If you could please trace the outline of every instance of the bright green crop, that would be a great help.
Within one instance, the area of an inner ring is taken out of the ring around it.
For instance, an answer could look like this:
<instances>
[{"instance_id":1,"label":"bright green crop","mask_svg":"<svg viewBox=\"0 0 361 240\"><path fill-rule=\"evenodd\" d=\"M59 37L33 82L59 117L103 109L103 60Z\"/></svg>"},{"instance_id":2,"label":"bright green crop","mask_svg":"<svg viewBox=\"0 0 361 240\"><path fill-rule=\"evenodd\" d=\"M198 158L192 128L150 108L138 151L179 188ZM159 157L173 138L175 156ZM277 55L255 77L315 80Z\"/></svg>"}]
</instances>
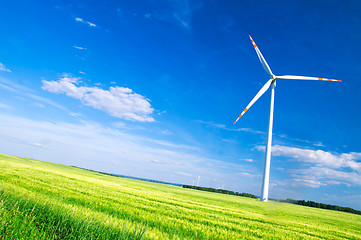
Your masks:
<instances>
[{"instance_id":1,"label":"bright green crop","mask_svg":"<svg viewBox=\"0 0 361 240\"><path fill-rule=\"evenodd\" d=\"M0 154L0 239L261 239L361 239L361 216L353 214L313 208L283 203L272 202L265 203L255 199L201 191L174 186L112 176L57 164Z\"/></svg>"}]
</instances>

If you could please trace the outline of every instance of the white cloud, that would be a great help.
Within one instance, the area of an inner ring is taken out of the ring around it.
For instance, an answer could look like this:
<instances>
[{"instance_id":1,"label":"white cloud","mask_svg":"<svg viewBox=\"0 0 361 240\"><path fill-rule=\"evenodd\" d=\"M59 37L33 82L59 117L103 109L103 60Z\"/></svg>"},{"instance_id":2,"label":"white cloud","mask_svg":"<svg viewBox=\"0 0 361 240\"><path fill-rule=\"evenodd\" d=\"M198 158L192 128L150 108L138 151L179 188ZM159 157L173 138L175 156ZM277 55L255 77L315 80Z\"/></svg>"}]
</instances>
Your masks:
<instances>
[{"instance_id":1,"label":"white cloud","mask_svg":"<svg viewBox=\"0 0 361 240\"><path fill-rule=\"evenodd\" d=\"M272 147L272 152L273 156L281 156L295 159L303 162L312 163L318 166L326 167L334 169L343 168L350 168L355 171L361 173L361 153L357 153L355 152L349 153L335 154L321 150L314 150L297 148L293 147L289 147L276 145Z\"/></svg>"},{"instance_id":2,"label":"white cloud","mask_svg":"<svg viewBox=\"0 0 361 240\"><path fill-rule=\"evenodd\" d=\"M317 187L328 185L320 182L321 181L307 179L303 178L297 178L297 177L292 179L292 183L290 183L294 186L302 185L305 186L315 188L319 188Z\"/></svg>"},{"instance_id":3,"label":"white cloud","mask_svg":"<svg viewBox=\"0 0 361 240\"><path fill-rule=\"evenodd\" d=\"M81 50L86 50L86 48L78 46L72 46L75 48Z\"/></svg>"},{"instance_id":4,"label":"white cloud","mask_svg":"<svg viewBox=\"0 0 361 240\"><path fill-rule=\"evenodd\" d=\"M164 135L173 135L173 133L168 129L163 129L165 130L161 130L160 133Z\"/></svg>"},{"instance_id":5,"label":"white cloud","mask_svg":"<svg viewBox=\"0 0 361 240\"><path fill-rule=\"evenodd\" d=\"M238 176L241 176L249 178L255 178L259 179L259 183L261 181L262 177L262 175L260 173L256 172L244 172L244 170L243 168L242 172L237 173Z\"/></svg>"},{"instance_id":6,"label":"white cloud","mask_svg":"<svg viewBox=\"0 0 361 240\"><path fill-rule=\"evenodd\" d=\"M126 127L126 123L122 122L116 122L113 124L115 128L125 128Z\"/></svg>"},{"instance_id":7,"label":"white cloud","mask_svg":"<svg viewBox=\"0 0 361 240\"><path fill-rule=\"evenodd\" d=\"M170 5L173 9L173 18L176 20L177 24L189 30L191 29L191 25L193 14L194 11L202 6L202 4L187 0L181 0L179 1L170 1Z\"/></svg>"},{"instance_id":8,"label":"white cloud","mask_svg":"<svg viewBox=\"0 0 361 240\"><path fill-rule=\"evenodd\" d=\"M178 13L174 13L173 17L177 20L180 25L188 29L190 28L190 15L186 15L186 14L179 15Z\"/></svg>"},{"instance_id":9,"label":"white cloud","mask_svg":"<svg viewBox=\"0 0 361 240\"><path fill-rule=\"evenodd\" d=\"M242 161L250 162L254 162L254 160L252 159L239 159Z\"/></svg>"},{"instance_id":10,"label":"white cloud","mask_svg":"<svg viewBox=\"0 0 361 240\"><path fill-rule=\"evenodd\" d=\"M1 62L0 64L0 71L11 72L11 70L7 69Z\"/></svg>"},{"instance_id":11,"label":"white cloud","mask_svg":"<svg viewBox=\"0 0 361 240\"><path fill-rule=\"evenodd\" d=\"M75 118L79 118L83 116L81 113L70 112L69 115L70 116L71 116Z\"/></svg>"},{"instance_id":12,"label":"white cloud","mask_svg":"<svg viewBox=\"0 0 361 240\"><path fill-rule=\"evenodd\" d=\"M96 27L96 24L86 21L82 18L75 18L76 21L87 24L88 25L91 27Z\"/></svg>"},{"instance_id":13,"label":"white cloud","mask_svg":"<svg viewBox=\"0 0 361 240\"><path fill-rule=\"evenodd\" d=\"M323 143L319 142L317 142L313 144L314 146L319 147L324 147Z\"/></svg>"},{"instance_id":14,"label":"white cloud","mask_svg":"<svg viewBox=\"0 0 361 240\"><path fill-rule=\"evenodd\" d=\"M318 141L319 142L312 142L308 140L293 138L288 137L286 134L281 134L279 135L278 136L278 137L286 139L290 141L292 141L304 143L310 144L316 147L324 147L324 144L323 143Z\"/></svg>"},{"instance_id":15,"label":"white cloud","mask_svg":"<svg viewBox=\"0 0 361 240\"><path fill-rule=\"evenodd\" d=\"M174 172L177 174L185 176L193 176L193 175L188 173L182 172Z\"/></svg>"},{"instance_id":16,"label":"white cloud","mask_svg":"<svg viewBox=\"0 0 361 240\"><path fill-rule=\"evenodd\" d=\"M244 132L248 132L256 134L264 134L264 132L256 130L255 130L248 128L228 128L225 124L221 124L212 122L208 122L199 120L198 122L199 122L206 125L216 128L223 129L223 130L239 132L241 131Z\"/></svg>"},{"instance_id":17,"label":"white cloud","mask_svg":"<svg viewBox=\"0 0 361 240\"><path fill-rule=\"evenodd\" d=\"M32 143L33 146L39 147L43 147L43 144L36 142Z\"/></svg>"},{"instance_id":18,"label":"white cloud","mask_svg":"<svg viewBox=\"0 0 361 240\"><path fill-rule=\"evenodd\" d=\"M302 185L316 188L325 185L334 185L345 184L350 186L354 185L361 186L361 153L354 152L337 154L320 150L314 150L283 146L276 145L272 147L272 156L279 156L305 163L310 166L309 168L303 169L292 169L288 170L293 178L291 183L294 185ZM263 146L257 146L256 149L264 151L265 147Z\"/></svg>"},{"instance_id":19,"label":"white cloud","mask_svg":"<svg viewBox=\"0 0 361 240\"><path fill-rule=\"evenodd\" d=\"M302 169L290 170L292 178L293 176L292 183L294 185L303 185L312 187L316 188L321 186L330 185L337 185L344 184L348 186L361 186L361 175L356 172L349 172L322 167L315 166L307 169Z\"/></svg>"},{"instance_id":20,"label":"white cloud","mask_svg":"<svg viewBox=\"0 0 361 240\"><path fill-rule=\"evenodd\" d=\"M133 92L131 89L122 87L110 87L109 90L104 90L97 87L90 87L76 86L80 79L81 78L70 77L65 75L57 81L50 81L42 80L43 86L41 88L50 92L59 94L63 93L70 97L81 100L83 104L105 112L114 117L127 120L145 122L153 122L154 118L150 116L154 110L148 100L143 96Z\"/></svg>"}]
</instances>

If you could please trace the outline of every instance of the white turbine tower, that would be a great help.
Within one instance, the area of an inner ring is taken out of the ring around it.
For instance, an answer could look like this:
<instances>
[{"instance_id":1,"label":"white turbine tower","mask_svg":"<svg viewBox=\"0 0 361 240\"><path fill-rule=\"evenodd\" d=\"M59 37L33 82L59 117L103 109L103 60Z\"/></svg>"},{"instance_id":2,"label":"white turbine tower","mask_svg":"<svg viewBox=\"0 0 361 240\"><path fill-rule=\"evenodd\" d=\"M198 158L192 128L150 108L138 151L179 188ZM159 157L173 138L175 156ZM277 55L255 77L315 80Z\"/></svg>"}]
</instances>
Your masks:
<instances>
[{"instance_id":1,"label":"white turbine tower","mask_svg":"<svg viewBox=\"0 0 361 240\"><path fill-rule=\"evenodd\" d=\"M266 83L256 95L243 111L234 123L235 124L240 118L268 89L271 85L270 111L269 116L269 121L267 139L266 151L264 171L263 180L262 190L261 201L268 202L269 182L270 165L271 155L272 131L273 123L274 98L275 88L277 79L305 80L313 80L330 81L341 82L341 80L313 77L298 76L290 75L277 76L273 74L270 68L262 54L257 46L251 37L249 36L251 40L257 54L266 72L270 75L270 79Z\"/></svg>"}]
</instances>

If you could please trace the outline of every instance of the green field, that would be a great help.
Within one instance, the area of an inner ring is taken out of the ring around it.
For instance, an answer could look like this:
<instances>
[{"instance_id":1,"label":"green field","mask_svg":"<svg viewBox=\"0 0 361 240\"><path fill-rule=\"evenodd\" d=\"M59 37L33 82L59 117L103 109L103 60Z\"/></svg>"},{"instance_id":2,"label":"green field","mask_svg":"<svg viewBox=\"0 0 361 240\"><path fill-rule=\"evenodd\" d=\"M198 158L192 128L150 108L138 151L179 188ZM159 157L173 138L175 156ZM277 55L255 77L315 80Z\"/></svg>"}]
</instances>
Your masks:
<instances>
[{"instance_id":1,"label":"green field","mask_svg":"<svg viewBox=\"0 0 361 240\"><path fill-rule=\"evenodd\" d=\"M206 192L174 186L112 176L62 165L6 155L0 155L0 239L260 239L361 239L361 216L353 214L275 202L263 203L256 199Z\"/></svg>"}]
</instances>

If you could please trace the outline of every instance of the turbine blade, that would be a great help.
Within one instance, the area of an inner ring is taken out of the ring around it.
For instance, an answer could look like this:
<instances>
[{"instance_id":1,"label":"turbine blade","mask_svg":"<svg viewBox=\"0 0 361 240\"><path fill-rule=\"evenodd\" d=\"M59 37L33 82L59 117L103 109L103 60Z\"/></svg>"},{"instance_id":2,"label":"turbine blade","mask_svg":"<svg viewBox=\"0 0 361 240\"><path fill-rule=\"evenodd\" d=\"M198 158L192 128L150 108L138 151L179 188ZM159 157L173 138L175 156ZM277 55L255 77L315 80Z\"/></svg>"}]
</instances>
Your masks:
<instances>
[{"instance_id":1,"label":"turbine blade","mask_svg":"<svg viewBox=\"0 0 361 240\"><path fill-rule=\"evenodd\" d=\"M326 78L310 77L302 76L286 75L282 75L284 76L276 76L276 79L284 79L301 80L314 80L327 81L342 82L341 80L330 79Z\"/></svg>"},{"instance_id":2,"label":"turbine blade","mask_svg":"<svg viewBox=\"0 0 361 240\"><path fill-rule=\"evenodd\" d=\"M254 47L259 58L261 62L263 67L268 74L272 77L274 75L271 70L269 66L266 61L261 52L250 35L249 36L250 38Z\"/></svg>"},{"instance_id":3,"label":"turbine blade","mask_svg":"<svg viewBox=\"0 0 361 240\"><path fill-rule=\"evenodd\" d=\"M247 106L239 116L235 122L234 121L234 125L241 117L241 116L245 114L245 113L257 100L267 91L271 84L273 80L274 79L271 79L266 82L266 83L260 90Z\"/></svg>"}]
</instances>

